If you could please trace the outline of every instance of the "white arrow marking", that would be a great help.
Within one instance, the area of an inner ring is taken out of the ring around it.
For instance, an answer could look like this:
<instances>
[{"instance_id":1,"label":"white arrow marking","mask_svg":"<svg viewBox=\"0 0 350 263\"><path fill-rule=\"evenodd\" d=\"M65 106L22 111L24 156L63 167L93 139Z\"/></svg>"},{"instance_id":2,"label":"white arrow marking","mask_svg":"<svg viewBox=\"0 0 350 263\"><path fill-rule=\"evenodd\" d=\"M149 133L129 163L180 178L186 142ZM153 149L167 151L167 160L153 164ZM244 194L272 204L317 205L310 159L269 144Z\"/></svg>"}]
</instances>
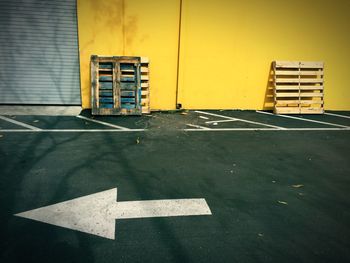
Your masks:
<instances>
[{"instance_id":1,"label":"white arrow marking","mask_svg":"<svg viewBox=\"0 0 350 263\"><path fill-rule=\"evenodd\" d=\"M204 199L178 199L160 200L138 201L127 201L117 202L117 188L89 195L63 202L17 214L15 216L26 218L54 225L71 229L111 239L115 239L115 219L121 219L156 217L188 216L201 215L211 215L211 210Z\"/></svg>"}]
</instances>

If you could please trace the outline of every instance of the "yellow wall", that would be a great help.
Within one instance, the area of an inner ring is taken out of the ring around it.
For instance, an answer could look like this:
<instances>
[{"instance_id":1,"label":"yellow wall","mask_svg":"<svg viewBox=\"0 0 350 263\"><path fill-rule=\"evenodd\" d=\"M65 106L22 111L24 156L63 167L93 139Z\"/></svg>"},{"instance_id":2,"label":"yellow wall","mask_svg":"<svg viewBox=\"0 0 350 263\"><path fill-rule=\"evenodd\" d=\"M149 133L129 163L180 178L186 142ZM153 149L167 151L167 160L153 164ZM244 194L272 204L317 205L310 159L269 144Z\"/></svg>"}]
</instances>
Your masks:
<instances>
[{"instance_id":1,"label":"yellow wall","mask_svg":"<svg viewBox=\"0 0 350 263\"><path fill-rule=\"evenodd\" d=\"M350 0L295 0L291 1L271 0L182 0L182 16L181 23L178 101L186 109L261 109L268 105L266 97L270 65L273 60L313 60L325 62L325 108L331 110L350 110L350 88L347 81L348 73L348 61L350 57L350 35L347 28L350 23ZM91 54L108 55L132 55L149 56L151 63L151 109L175 109L176 100L177 64L178 55L180 0L78 0L78 21L82 96L84 108L90 107L89 60Z\"/></svg>"},{"instance_id":2,"label":"yellow wall","mask_svg":"<svg viewBox=\"0 0 350 263\"><path fill-rule=\"evenodd\" d=\"M89 69L90 57L92 54L103 55L116 55L147 56L150 60L150 72L151 109L175 109L175 104L177 73L179 18L180 10L179 0L77 0L78 14L78 26L80 59L82 100L83 108L90 108L90 67Z\"/></svg>"},{"instance_id":3,"label":"yellow wall","mask_svg":"<svg viewBox=\"0 0 350 263\"><path fill-rule=\"evenodd\" d=\"M210 109L262 109L264 105L270 64L272 60L320 60L325 62L325 109L345 109L350 110L350 88L348 80L348 73L350 54L350 35L347 30L350 23L350 1L344 0L295 0L291 1L271 0L266 1L258 0L183 0L180 61L179 101L185 108Z\"/></svg>"}]
</instances>

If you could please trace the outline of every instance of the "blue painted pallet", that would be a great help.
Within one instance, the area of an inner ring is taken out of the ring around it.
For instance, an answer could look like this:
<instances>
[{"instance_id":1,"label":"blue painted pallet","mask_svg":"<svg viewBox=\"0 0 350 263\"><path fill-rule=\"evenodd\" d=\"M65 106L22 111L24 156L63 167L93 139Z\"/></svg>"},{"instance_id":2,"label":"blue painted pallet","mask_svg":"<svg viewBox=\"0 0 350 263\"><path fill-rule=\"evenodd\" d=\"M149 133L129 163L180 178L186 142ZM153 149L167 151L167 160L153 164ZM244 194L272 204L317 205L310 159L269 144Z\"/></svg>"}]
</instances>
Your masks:
<instances>
[{"instance_id":1,"label":"blue painted pallet","mask_svg":"<svg viewBox=\"0 0 350 263\"><path fill-rule=\"evenodd\" d=\"M100 74L99 79L99 81L108 81L112 82L113 80L113 79L112 75L108 76L106 76L102 75L102 77Z\"/></svg>"},{"instance_id":2,"label":"blue painted pallet","mask_svg":"<svg viewBox=\"0 0 350 263\"><path fill-rule=\"evenodd\" d=\"M135 82L135 76L130 77L122 76L121 75L120 81L125 82Z\"/></svg>"},{"instance_id":3,"label":"blue painted pallet","mask_svg":"<svg viewBox=\"0 0 350 263\"><path fill-rule=\"evenodd\" d=\"M99 106L101 108L107 108L112 109L113 108L113 104L100 103Z\"/></svg>"},{"instance_id":4,"label":"blue painted pallet","mask_svg":"<svg viewBox=\"0 0 350 263\"><path fill-rule=\"evenodd\" d=\"M101 90L99 92L99 96L102 97L113 97L113 93L111 89L111 91Z\"/></svg>"},{"instance_id":5,"label":"blue painted pallet","mask_svg":"<svg viewBox=\"0 0 350 263\"><path fill-rule=\"evenodd\" d=\"M129 90L126 91L122 90L121 92L121 96L124 97L135 97L135 91L127 91Z\"/></svg>"},{"instance_id":6,"label":"blue painted pallet","mask_svg":"<svg viewBox=\"0 0 350 263\"><path fill-rule=\"evenodd\" d=\"M120 83L121 90L135 90L137 87L138 86L134 83L127 83L123 82L125 83Z\"/></svg>"},{"instance_id":7,"label":"blue painted pallet","mask_svg":"<svg viewBox=\"0 0 350 263\"><path fill-rule=\"evenodd\" d=\"M121 104L121 108L126 109L135 109L136 107L136 105L135 104L131 104L127 103L125 104Z\"/></svg>"},{"instance_id":8,"label":"blue painted pallet","mask_svg":"<svg viewBox=\"0 0 350 263\"><path fill-rule=\"evenodd\" d=\"M112 89L113 87L113 83L111 82L99 82L99 88L102 89Z\"/></svg>"},{"instance_id":9,"label":"blue painted pallet","mask_svg":"<svg viewBox=\"0 0 350 263\"><path fill-rule=\"evenodd\" d=\"M99 62L99 68L102 69L112 69L113 67L113 63L105 63L101 62L100 64Z\"/></svg>"},{"instance_id":10,"label":"blue painted pallet","mask_svg":"<svg viewBox=\"0 0 350 263\"><path fill-rule=\"evenodd\" d=\"M120 64L120 68L122 71L125 70L135 70L135 66L132 64L128 64L122 63L124 64Z\"/></svg>"},{"instance_id":11,"label":"blue painted pallet","mask_svg":"<svg viewBox=\"0 0 350 263\"><path fill-rule=\"evenodd\" d=\"M92 94L92 113L98 115L139 115L142 113L141 102L141 73L140 69L141 65L141 57L113 56L101 56L91 55L91 83L93 91ZM114 97L119 95L119 98Z\"/></svg>"},{"instance_id":12,"label":"blue painted pallet","mask_svg":"<svg viewBox=\"0 0 350 263\"><path fill-rule=\"evenodd\" d=\"M101 102L104 103L113 103L114 101L113 96L112 98L108 97L101 97L100 99L99 97L100 104Z\"/></svg>"},{"instance_id":13,"label":"blue painted pallet","mask_svg":"<svg viewBox=\"0 0 350 263\"><path fill-rule=\"evenodd\" d=\"M121 103L135 103L136 100L135 97L131 98L125 97L121 97Z\"/></svg>"}]
</instances>

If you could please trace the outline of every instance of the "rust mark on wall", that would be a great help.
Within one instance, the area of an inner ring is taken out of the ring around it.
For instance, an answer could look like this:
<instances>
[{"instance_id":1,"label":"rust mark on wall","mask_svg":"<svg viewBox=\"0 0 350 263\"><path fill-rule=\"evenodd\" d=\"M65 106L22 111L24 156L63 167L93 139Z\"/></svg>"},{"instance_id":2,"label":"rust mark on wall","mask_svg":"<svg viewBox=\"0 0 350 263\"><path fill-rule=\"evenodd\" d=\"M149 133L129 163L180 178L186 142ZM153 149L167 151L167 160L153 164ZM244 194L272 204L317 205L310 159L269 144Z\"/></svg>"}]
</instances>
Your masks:
<instances>
[{"instance_id":1,"label":"rust mark on wall","mask_svg":"<svg viewBox=\"0 0 350 263\"><path fill-rule=\"evenodd\" d=\"M86 55L84 50L89 50L92 46L100 44L99 46L105 46L106 50L105 53L108 53L112 50L116 51L116 46L119 46L119 51L117 55L132 55L135 45L139 45L144 42L149 38L149 35L145 34L138 36L139 31L142 30L138 15L133 12L132 9L128 9L128 2L124 0L106 0L102 1L89 1L89 6L88 8L91 21L92 21L94 25L90 36L85 43L81 43L81 47L80 49L81 55ZM115 44L114 45L104 40L112 37Z\"/></svg>"},{"instance_id":2,"label":"rust mark on wall","mask_svg":"<svg viewBox=\"0 0 350 263\"><path fill-rule=\"evenodd\" d=\"M126 20L124 24L125 39L125 43L127 47L130 46L132 46L134 40L138 29L138 20L137 16L133 15L129 15Z\"/></svg>"},{"instance_id":3,"label":"rust mark on wall","mask_svg":"<svg viewBox=\"0 0 350 263\"><path fill-rule=\"evenodd\" d=\"M90 9L91 19L95 25L93 28L91 33L92 35L89 40L89 41L83 44L81 50L83 53L85 49L90 46L98 43L111 46L105 41L106 38L113 36L117 39L114 40L116 44L122 47L121 50L125 51L124 30L124 20L125 0L106 0L102 1L90 1L89 11ZM106 49L105 53L109 53L111 51ZM110 49L116 48L112 47L107 49Z\"/></svg>"},{"instance_id":4,"label":"rust mark on wall","mask_svg":"<svg viewBox=\"0 0 350 263\"><path fill-rule=\"evenodd\" d=\"M100 21L104 21L103 26L109 29L109 30L112 34L115 30L121 30L123 25L124 9L124 0L105 0L103 1L93 1L91 2L93 10L94 10L94 15L93 20L97 23Z\"/></svg>"}]
</instances>

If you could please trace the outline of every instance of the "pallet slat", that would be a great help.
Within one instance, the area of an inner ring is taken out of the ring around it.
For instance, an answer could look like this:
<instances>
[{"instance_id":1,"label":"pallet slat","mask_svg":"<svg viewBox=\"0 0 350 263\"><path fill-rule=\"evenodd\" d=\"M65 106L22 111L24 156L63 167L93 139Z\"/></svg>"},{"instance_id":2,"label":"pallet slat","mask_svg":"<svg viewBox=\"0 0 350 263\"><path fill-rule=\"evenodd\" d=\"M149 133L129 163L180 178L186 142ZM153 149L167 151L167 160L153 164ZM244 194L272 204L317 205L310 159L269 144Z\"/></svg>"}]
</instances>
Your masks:
<instances>
[{"instance_id":1,"label":"pallet slat","mask_svg":"<svg viewBox=\"0 0 350 263\"><path fill-rule=\"evenodd\" d=\"M323 69L324 67L324 63L322 62L309 62L303 61L301 62L300 63L300 68L303 69L307 68L310 69L318 68L319 69Z\"/></svg>"},{"instance_id":2,"label":"pallet slat","mask_svg":"<svg viewBox=\"0 0 350 263\"><path fill-rule=\"evenodd\" d=\"M321 104L324 102L321 100L307 100L303 99L303 100L290 99L287 99L283 100L278 100L280 101L276 102L276 105L280 105L293 104Z\"/></svg>"},{"instance_id":3,"label":"pallet slat","mask_svg":"<svg viewBox=\"0 0 350 263\"><path fill-rule=\"evenodd\" d=\"M299 68L299 62L287 61L275 61L274 63L274 67L277 68Z\"/></svg>"},{"instance_id":4,"label":"pallet slat","mask_svg":"<svg viewBox=\"0 0 350 263\"><path fill-rule=\"evenodd\" d=\"M323 75L323 70L315 71L304 71L292 70L294 71L288 70L284 70L278 69L277 71L276 69L275 75L293 76L316 76Z\"/></svg>"},{"instance_id":5,"label":"pallet slat","mask_svg":"<svg viewBox=\"0 0 350 263\"><path fill-rule=\"evenodd\" d=\"M300 95L301 98L306 97L316 97L314 98L319 97L323 97L323 93L313 93L315 92L309 93L301 92Z\"/></svg>"},{"instance_id":6,"label":"pallet slat","mask_svg":"<svg viewBox=\"0 0 350 263\"><path fill-rule=\"evenodd\" d=\"M304 85L277 85L273 88L277 91L280 90L300 90L323 90L323 85L308 85L302 84Z\"/></svg>"},{"instance_id":7,"label":"pallet slat","mask_svg":"<svg viewBox=\"0 0 350 263\"><path fill-rule=\"evenodd\" d=\"M299 92L297 93L287 93L283 92L285 93L276 93L276 95L274 96L279 97L299 97Z\"/></svg>"},{"instance_id":8,"label":"pallet slat","mask_svg":"<svg viewBox=\"0 0 350 263\"><path fill-rule=\"evenodd\" d=\"M323 86L300 86L300 90L323 90Z\"/></svg>"},{"instance_id":9,"label":"pallet slat","mask_svg":"<svg viewBox=\"0 0 350 263\"><path fill-rule=\"evenodd\" d=\"M324 109L322 108L305 108L307 109L301 108L300 113L301 114L322 114L324 113Z\"/></svg>"},{"instance_id":10,"label":"pallet slat","mask_svg":"<svg viewBox=\"0 0 350 263\"><path fill-rule=\"evenodd\" d=\"M276 83L307 83L323 83L323 79L315 79L311 78L307 79L300 78L276 78Z\"/></svg>"},{"instance_id":11,"label":"pallet slat","mask_svg":"<svg viewBox=\"0 0 350 263\"><path fill-rule=\"evenodd\" d=\"M148 66L141 66L141 73L148 73L149 71L149 70Z\"/></svg>"}]
</instances>

